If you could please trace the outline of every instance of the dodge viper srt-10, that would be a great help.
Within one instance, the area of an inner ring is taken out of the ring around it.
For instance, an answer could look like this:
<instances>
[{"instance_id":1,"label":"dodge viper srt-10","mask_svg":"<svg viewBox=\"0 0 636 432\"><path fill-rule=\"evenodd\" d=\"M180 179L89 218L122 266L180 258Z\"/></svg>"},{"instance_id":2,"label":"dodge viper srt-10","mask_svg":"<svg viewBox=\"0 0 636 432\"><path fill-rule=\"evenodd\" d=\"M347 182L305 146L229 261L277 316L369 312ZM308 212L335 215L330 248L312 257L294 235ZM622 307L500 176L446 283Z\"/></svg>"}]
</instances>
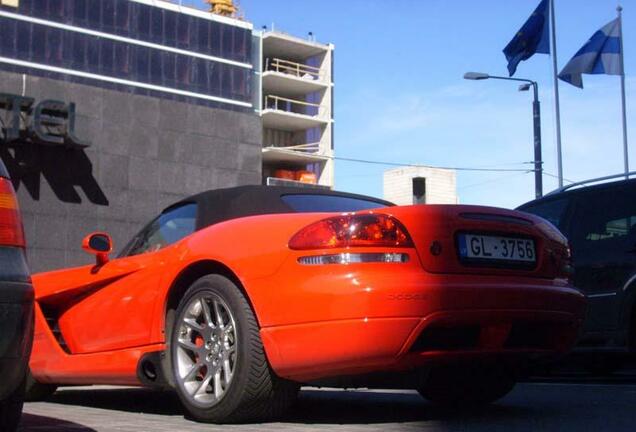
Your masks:
<instances>
[{"instance_id":1,"label":"dodge viper srt-10","mask_svg":"<svg viewBox=\"0 0 636 432\"><path fill-rule=\"evenodd\" d=\"M530 362L546 360L563 354L574 344L585 309L584 296L569 284L569 252L566 240L549 222L528 214L495 208L459 205L428 205L398 206L370 197L306 188L248 186L204 192L171 205L133 237L116 258L109 258L113 243L105 232L87 235L82 246L96 257L96 264L34 275L36 325L28 388L29 397L44 397L60 385L96 384L141 385L174 388L189 415L202 422L240 422L260 420L280 415L293 401L301 384L316 385L414 388L433 403L457 406L482 404L497 400L513 389L519 370Z\"/></svg>"}]
</instances>

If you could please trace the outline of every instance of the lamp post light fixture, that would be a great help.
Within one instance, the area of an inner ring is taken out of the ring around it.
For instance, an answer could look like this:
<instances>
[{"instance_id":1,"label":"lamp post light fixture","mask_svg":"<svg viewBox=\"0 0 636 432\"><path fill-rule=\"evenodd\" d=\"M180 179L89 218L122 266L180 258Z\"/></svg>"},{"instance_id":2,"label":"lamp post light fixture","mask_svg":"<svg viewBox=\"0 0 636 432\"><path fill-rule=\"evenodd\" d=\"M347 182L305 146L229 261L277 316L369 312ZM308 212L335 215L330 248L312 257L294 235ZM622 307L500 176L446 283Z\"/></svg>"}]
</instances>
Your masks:
<instances>
[{"instance_id":1,"label":"lamp post light fixture","mask_svg":"<svg viewBox=\"0 0 636 432\"><path fill-rule=\"evenodd\" d=\"M529 91L531 86L533 89L533 119L534 141L534 162L535 184L535 194L536 198L540 198L543 194L542 177L543 169L542 154L541 131L540 104L538 96L538 85L536 81L525 79L490 75L486 73L474 72L468 72L464 74L464 79L471 80L476 80L495 79L513 81L523 82L518 89L520 91Z\"/></svg>"}]
</instances>

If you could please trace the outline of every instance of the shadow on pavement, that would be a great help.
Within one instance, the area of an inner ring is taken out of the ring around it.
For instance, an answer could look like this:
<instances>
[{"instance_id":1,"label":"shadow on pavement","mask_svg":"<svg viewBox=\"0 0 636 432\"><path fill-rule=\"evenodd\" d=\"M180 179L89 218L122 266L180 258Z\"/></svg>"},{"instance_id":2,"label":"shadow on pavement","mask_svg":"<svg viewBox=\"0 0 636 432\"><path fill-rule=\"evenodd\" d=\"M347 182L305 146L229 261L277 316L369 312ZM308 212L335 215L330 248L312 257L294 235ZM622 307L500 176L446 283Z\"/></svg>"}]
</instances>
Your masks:
<instances>
[{"instance_id":1,"label":"shadow on pavement","mask_svg":"<svg viewBox=\"0 0 636 432\"><path fill-rule=\"evenodd\" d=\"M602 384L522 383L499 403L473 411L446 411L426 402L415 392L392 392L348 391L308 388L301 391L298 402L285 417L269 426L296 429L314 424L319 428L329 425L367 425L396 430L402 425L415 428L423 427L435 430L488 432L531 431L595 430L634 431L633 410L636 405L636 387L632 384ZM47 401L53 404L72 405L139 414L153 414L161 416L183 416L183 411L176 395L172 392L130 388L102 389L70 389L63 389Z\"/></svg>"},{"instance_id":2,"label":"shadow on pavement","mask_svg":"<svg viewBox=\"0 0 636 432\"><path fill-rule=\"evenodd\" d=\"M452 420L469 421L481 418L493 421L504 421L513 418L526 418L536 414L532 409L526 407L494 405L483 407L477 410L461 412L441 409L424 401L418 394L409 393L340 391L303 390L300 394L298 402L286 417L281 420L285 423L333 424L367 424L444 421Z\"/></svg>"},{"instance_id":3,"label":"shadow on pavement","mask_svg":"<svg viewBox=\"0 0 636 432\"><path fill-rule=\"evenodd\" d=\"M279 420L284 423L307 424L371 424L432 421L471 421L481 419L492 421L503 421L531 417L538 414L531 408L522 406L498 405L484 407L478 410L461 412L443 410L427 403L417 393L405 393L306 389L300 392L298 401L285 417ZM184 414L177 396L174 392L127 388L123 389L111 389L81 390L69 389L59 391L46 401L52 403L88 407L134 413L151 414L171 416Z\"/></svg>"},{"instance_id":4,"label":"shadow on pavement","mask_svg":"<svg viewBox=\"0 0 636 432\"><path fill-rule=\"evenodd\" d=\"M53 431L57 431L61 429L67 430L72 430L75 432L97 432L96 430L76 423L67 421L45 416L33 415L34 414L23 413L20 424L18 428L18 432L25 429L41 431L42 432Z\"/></svg>"},{"instance_id":5,"label":"shadow on pavement","mask_svg":"<svg viewBox=\"0 0 636 432\"><path fill-rule=\"evenodd\" d=\"M634 361L627 362L623 367L612 370L607 373L591 373L588 368L581 364L580 358L577 363L573 360L546 366L537 370L525 381L530 382L543 382L569 384L580 384L631 385L636 384L636 365Z\"/></svg>"},{"instance_id":6,"label":"shadow on pavement","mask_svg":"<svg viewBox=\"0 0 636 432\"><path fill-rule=\"evenodd\" d=\"M62 389L46 400L46 402L68 405L74 405L95 408L136 413L167 415L183 415L183 411L177 396L174 392L131 388L123 388L121 389L77 389Z\"/></svg>"}]
</instances>

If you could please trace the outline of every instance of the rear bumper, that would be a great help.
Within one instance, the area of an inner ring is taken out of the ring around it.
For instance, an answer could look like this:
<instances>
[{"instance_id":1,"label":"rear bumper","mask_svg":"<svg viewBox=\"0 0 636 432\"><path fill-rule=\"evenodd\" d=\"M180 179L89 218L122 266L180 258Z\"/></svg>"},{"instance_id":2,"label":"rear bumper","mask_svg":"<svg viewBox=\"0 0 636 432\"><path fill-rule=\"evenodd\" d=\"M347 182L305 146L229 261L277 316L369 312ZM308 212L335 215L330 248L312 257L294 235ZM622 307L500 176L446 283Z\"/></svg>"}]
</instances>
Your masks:
<instances>
[{"instance_id":1,"label":"rear bumper","mask_svg":"<svg viewBox=\"0 0 636 432\"><path fill-rule=\"evenodd\" d=\"M22 380L27 367L32 345L34 320L33 309L33 288L31 284L26 282L12 282L0 281L0 378L0 400L12 393Z\"/></svg>"},{"instance_id":2,"label":"rear bumper","mask_svg":"<svg viewBox=\"0 0 636 432\"><path fill-rule=\"evenodd\" d=\"M480 357L492 358L504 356L526 360L558 356L567 352L575 343L584 314L585 298L579 291L552 281L507 280L475 277L471 282L465 277L448 276L441 285L425 282L420 273L419 280L400 279L402 288L374 286L374 291L383 301L373 308L374 301L368 301L365 316L351 319L329 319L307 323L266 327L262 328L261 333L268 357L275 371L283 377L300 381L307 381L338 376L393 371L406 371L439 361L449 361ZM338 287L330 286L331 290L338 291Z\"/></svg>"}]
</instances>

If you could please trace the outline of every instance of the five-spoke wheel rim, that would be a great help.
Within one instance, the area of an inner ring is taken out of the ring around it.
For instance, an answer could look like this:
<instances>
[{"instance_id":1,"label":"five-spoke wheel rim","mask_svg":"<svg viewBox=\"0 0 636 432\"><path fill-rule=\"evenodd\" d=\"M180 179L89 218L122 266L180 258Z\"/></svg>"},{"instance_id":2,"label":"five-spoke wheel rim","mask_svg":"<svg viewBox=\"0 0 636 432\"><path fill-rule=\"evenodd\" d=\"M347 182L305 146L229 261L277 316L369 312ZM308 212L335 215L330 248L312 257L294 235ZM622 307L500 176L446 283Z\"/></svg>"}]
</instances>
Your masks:
<instances>
[{"instance_id":1,"label":"five-spoke wheel rim","mask_svg":"<svg viewBox=\"0 0 636 432\"><path fill-rule=\"evenodd\" d=\"M213 406L219 402L230 387L237 363L238 349L238 341L235 321L230 309L220 296L213 293L207 293L192 298L181 314L175 340L176 346L175 356L177 380L184 393L194 404L207 407Z\"/></svg>"}]
</instances>

